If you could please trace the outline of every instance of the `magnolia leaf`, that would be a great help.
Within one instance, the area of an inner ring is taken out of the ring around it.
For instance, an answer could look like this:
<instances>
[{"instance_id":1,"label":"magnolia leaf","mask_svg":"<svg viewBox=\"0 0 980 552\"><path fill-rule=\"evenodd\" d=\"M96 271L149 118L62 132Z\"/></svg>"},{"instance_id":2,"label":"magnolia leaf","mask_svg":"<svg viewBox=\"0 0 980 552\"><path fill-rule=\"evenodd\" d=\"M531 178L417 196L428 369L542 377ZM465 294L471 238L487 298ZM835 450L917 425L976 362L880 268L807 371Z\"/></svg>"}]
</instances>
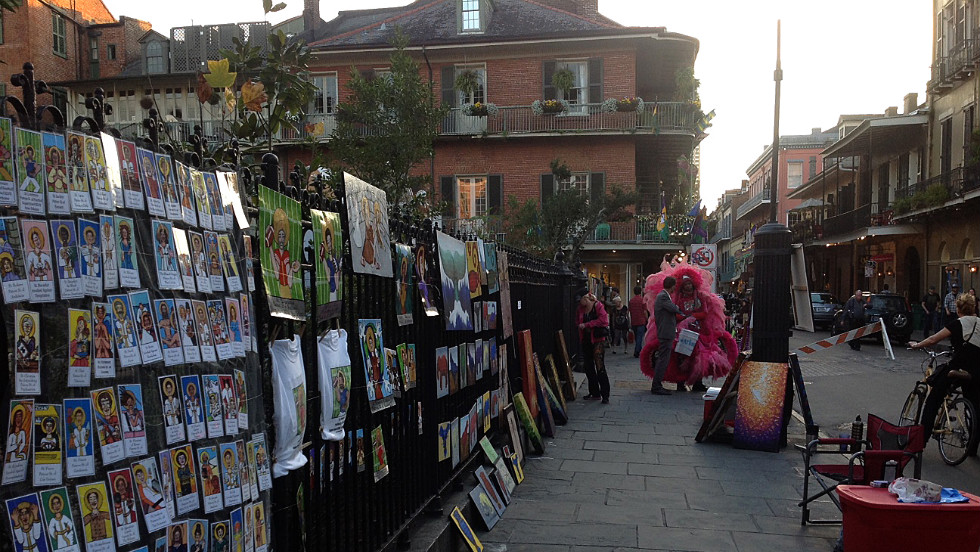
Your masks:
<instances>
[{"instance_id":1,"label":"magnolia leaf","mask_svg":"<svg viewBox=\"0 0 980 552\"><path fill-rule=\"evenodd\" d=\"M260 112L262 109L262 104L268 100L264 85L260 82L256 83L250 81L243 84L241 88L241 95L242 101L246 109L255 112Z\"/></svg>"},{"instance_id":2,"label":"magnolia leaf","mask_svg":"<svg viewBox=\"0 0 980 552\"><path fill-rule=\"evenodd\" d=\"M263 0L263 9L266 14L279 11L286 7L286 3L280 2L273 7L272 0Z\"/></svg>"},{"instance_id":3,"label":"magnolia leaf","mask_svg":"<svg viewBox=\"0 0 980 552\"><path fill-rule=\"evenodd\" d=\"M204 75L207 82L214 88L226 88L233 85L238 73L229 71L229 60L225 58L220 60L207 62L210 73Z\"/></svg>"},{"instance_id":4,"label":"magnolia leaf","mask_svg":"<svg viewBox=\"0 0 980 552\"><path fill-rule=\"evenodd\" d=\"M228 112L233 112L235 109L237 101L234 93L232 88L226 88L224 93L225 107Z\"/></svg>"},{"instance_id":5,"label":"magnolia leaf","mask_svg":"<svg viewBox=\"0 0 980 552\"><path fill-rule=\"evenodd\" d=\"M198 77L197 96L201 104L208 102L213 92L212 88L205 78L204 74L199 72Z\"/></svg>"}]
</instances>

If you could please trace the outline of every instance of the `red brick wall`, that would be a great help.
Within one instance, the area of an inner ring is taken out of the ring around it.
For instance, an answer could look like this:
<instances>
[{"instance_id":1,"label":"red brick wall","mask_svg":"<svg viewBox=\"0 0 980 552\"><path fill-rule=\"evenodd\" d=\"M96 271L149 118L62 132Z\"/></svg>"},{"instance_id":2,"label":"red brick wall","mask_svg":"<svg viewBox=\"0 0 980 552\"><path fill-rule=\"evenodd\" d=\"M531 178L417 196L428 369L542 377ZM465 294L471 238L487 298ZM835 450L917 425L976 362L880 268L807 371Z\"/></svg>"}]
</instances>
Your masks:
<instances>
[{"instance_id":1,"label":"red brick wall","mask_svg":"<svg viewBox=\"0 0 980 552\"><path fill-rule=\"evenodd\" d=\"M116 21L112 14L101 0L46 0L50 3L60 7L68 13L73 9L78 13L78 20L87 24L96 24L111 23Z\"/></svg>"},{"instance_id":2,"label":"red brick wall","mask_svg":"<svg viewBox=\"0 0 980 552\"><path fill-rule=\"evenodd\" d=\"M51 81L71 80L78 77L76 60L77 42L77 26L66 16L66 43L67 57L57 56L53 51L53 38L52 9L37 0L25 0L22 6L14 13L3 13L4 42L0 47L0 57L6 64L0 64L0 82L6 83L9 91L13 87L9 84L11 75L22 72L23 63L29 61L34 64L36 76L42 80ZM51 97L41 97L42 102L48 102Z\"/></svg>"}]
</instances>

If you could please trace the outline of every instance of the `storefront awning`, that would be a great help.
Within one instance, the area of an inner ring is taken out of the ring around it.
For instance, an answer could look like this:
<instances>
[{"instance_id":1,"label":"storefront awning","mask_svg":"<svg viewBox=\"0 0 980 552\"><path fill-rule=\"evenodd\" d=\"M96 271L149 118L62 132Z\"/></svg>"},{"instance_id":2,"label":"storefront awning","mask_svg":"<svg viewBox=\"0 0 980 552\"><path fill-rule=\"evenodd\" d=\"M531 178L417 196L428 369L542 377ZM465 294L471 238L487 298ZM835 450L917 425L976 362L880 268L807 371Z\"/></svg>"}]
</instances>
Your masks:
<instances>
[{"instance_id":1,"label":"storefront awning","mask_svg":"<svg viewBox=\"0 0 980 552\"><path fill-rule=\"evenodd\" d=\"M904 235L908 235L921 233L922 229L913 224L888 224L890 225L875 226L863 228L844 234L820 240L816 240L808 245L813 246L829 246L848 243L852 241L862 239L868 237L874 237Z\"/></svg>"}]
</instances>

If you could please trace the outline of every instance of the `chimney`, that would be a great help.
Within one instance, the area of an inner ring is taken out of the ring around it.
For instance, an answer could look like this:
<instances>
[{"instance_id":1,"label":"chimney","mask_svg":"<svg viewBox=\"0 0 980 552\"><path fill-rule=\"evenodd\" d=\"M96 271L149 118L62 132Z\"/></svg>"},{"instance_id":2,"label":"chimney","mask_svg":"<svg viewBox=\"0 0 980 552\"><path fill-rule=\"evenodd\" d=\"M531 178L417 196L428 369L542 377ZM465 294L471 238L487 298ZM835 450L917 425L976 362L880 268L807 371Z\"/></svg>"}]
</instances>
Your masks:
<instances>
[{"instance_id":1,"label":"chimney","mask_svg":"<svg viewBox=\"0 0 980 552\"><path fill-rule=\"evenodd\" d=\"M319 24L320 20L319 0L304 0L304 6L302 14L303 16L303 31L311 31Z\"/></svg>"},{"instance_id":2,"label":"chimney","mask_svg":"<svg viewBox=\"0 0 980 552\"><path fill-rule=\"evenodd\" d=\"M917 97L917 93L913 92L905 95L904 100L904 113L908 114L916 110L918 106Z\"/></svg>"},{"instance_id":3,"label":"chimney","mask_svg":"<svg viewBox=\"0 0 980 552\"><path fill-rule=\"evenodd\" d=\"M898 107L896 106L891 106L886 108L884 113L885 117L894 117L898 115Z\"/></svg>"},{"instance_id":4,"label":"chimney","mask_svg":"<svg viewBox=\"0 0 980 552\"><path fill-rule=\"evenodd\" d=\"M540 0L543 4L590 19L596 19L598 15L598 0Z\"/></svg>"},{"instance_id":5,"label":"chimney","mask_svg":"<svg viewBox=\"0 0 980 552\"><path fill-rule=\"evenodd\" d=\"M820 127L812 127L811 130L811 134L815 135L817 134L821 134L822 130Z\"/></svg>"}]
</instances>

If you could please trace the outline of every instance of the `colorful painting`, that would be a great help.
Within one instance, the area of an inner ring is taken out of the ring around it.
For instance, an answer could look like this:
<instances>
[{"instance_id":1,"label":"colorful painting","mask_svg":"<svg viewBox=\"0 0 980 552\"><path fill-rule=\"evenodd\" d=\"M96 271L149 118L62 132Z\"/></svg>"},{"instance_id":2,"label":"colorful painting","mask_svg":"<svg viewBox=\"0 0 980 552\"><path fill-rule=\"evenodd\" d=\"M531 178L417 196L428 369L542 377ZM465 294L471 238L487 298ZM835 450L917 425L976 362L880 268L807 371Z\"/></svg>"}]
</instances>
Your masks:
<instances>
[{"instance_id":1,"label":"colorful painting","mask_svg":"<svg viewBox=\"0 0 980 552\"><path fill-rule=\"evenodd\" d=\"M94 459L94 442L92 404L89 398L74 399L69 398L64 400L64 433L66 440L65 454L67 476L71 478L94 475L95 464ZM8 477L6 468L3 477Z\"/></svg>"},{"instance_id":2,"label":"colorful painting","mask_svg":"<svg viewBox=\"0 0 980 552\"><path fill-rule=\"evenodd\" d=\"M415 266L421 302L420 305L426 316L438 316L438 310L435 304L432 296L434 287L430 280L428 251L426 245L421 243L416 246L415 253Z\"/></svg>"},{"instance_id":3,"label":"colorful painting","mask_svg":"<svg viewBox=\"0 0 980 552\"><path fill-rule=\"evenodd\" d=\"M484 249L485 269L488 288L488 293L493 294L499 292L497 251L495 243L484 243Z\"/></svg>"},{"instance_id":4,"label":"colorful painting","mask_svg":"<svg viewBox=\"0 0 980 552\"><path fill-rule=\"evenodd\" d=\"M182 220L183 216L177 190L176 176L173 167L172 161L170 156L165 154L156 153L154 163L161 189L166 215L166 217L172 220Z\"/></svg>"},{"instance_id":5,"label":"colorful painting","mask_svg":"<svg viewBox=\"0 0 980 552\"><path fill-rule=\"evenodd\" d=\"M43 523L52 552L79 552L80 548L78 538L66 487L61 487L40 492L40 504L43 514Z\"/></svg>"},{"instance_id":6,"label":"colorful painting","mask_svg":"<svg viewBox=\"0 0 980 552\"><path fill-rule=\"evenodd\" d=\"M530 330L523 330L518 333L517 340L521 370L522 382L522 390L525 398L528 402L529 412L532 419L537 419L539 412L539 407L537 399L537 378L534 366L532 342Z\"/></svg>"},{"instance_id":7,"label":"colorful painting","mask_svg":"<svg viewBox=\"0 0 980 552\"><path fill-rule=\"evenodd\" d=\"M9 421L7 436L7 445L4 455L4 466L2 484L6 485L26 480L34 426L33 414L35 402L31 399L10 400Z\"/></svg>"},{"instance_id":8,"label":"colorful painting","mask_svg":"<svg viewBox=\"0 0 980 552\"><path fill-rule=\"evenodd\" d=\"M42 141L44 152L44 178L47 196L47 211L52 214L70 214L71 210L67 172L64 135L47 132L42 132Z\"/></svg>"},{"instance_id":9,"label":"colorful painting","mask_svg":"<svg viewBox=\"0 0 980 552\"><path fill-rule=\"evenodd\" d=\"M15 217L0 217L0 279L2 285L4 300L8 305L30 299L30 289L27 278L21 230ZM0 159L0 167L4 163Z\"/></svg>"},{"instance_id":10,"label":"colorful painting","mask_svg":"<svg viewBox=\"0 0 980 552\"><path fill-rule=\"evenodd\" d=\"M739 389L736 405L734 437L733 445L739 448L775 452L779 452L779 444L783 421L786 386L789 369L787 363L758 362L750 362L743 363L739 377Z\"/></svg>"},{"instance_id":11,"label":"colorful painting","mask_svg":"<svg viewBox=\"0 0 980 552\"><path fill-rule=\"evenodd\" d=\"M389 239L388 212L388 201L384 191L348 173L344 173L345 186L348 215L353 271L357 273L372 274L388 278L392 277L391 247Z\"/></svg>"},{"instance_id":12,"label":"colorful painting","mask_svg":"<svg viewBox=\"0 0 980 552\"><path fill-rule=\"evenodd\" d=\"M535 418L531 414L530 410L522 392L517 392L514 396L514 403L515 409L527 434L532 447L537 454L543 454L544 450L544 443L539 432Z\"/></svg>"},{"instance_id":13,"label":"colorful painting","mask_svg":"<svg viewBox=\"0 0 980 552\"><path fill-rule=\"evenodd\" d=\"M343 235L339 213L328 212L311 209L314 243L314 249L317 253L316 274L316 293L318 309L318 319L323 320L339 316L340 307L343 296L343 280L341 271L343 258Z\"/></svg>"},{"instance_id":14,"label":"colorful painting","mask_svg":"<svg viewBox=\"0 0 980 552\"><path fill-rule=\"evenodd\" d=\"M371 434L373 454L374 480L376 483L386 476L389 472L389 468L388 464L387 455L384 443L383 427L379 425L372 430Z\"/></svg>"},{"instance_id":15,"label":"colorful painting","mask_svg":"<svg viewBox=\"0 0 980 552\"><path fill-rule=\"evenodd\" d=\"M504 251L497 252L498 272L498 280L500 292L499 311L503 337L505 340L513 335L513 326L511 306L511 301L507 253Z\"/></svg>"},{"instance_id":16,"label":"colorful painting","mask_svg":"<svg viewBox=\"0 0 980 552\"><path fill-rule=\"evenodd\" d=\"M45 214L44 192L46 187L43 183L45 178L43 164L43 150L41 133L20 128L15 128L14 133L16 145L16 163L19 210L23 213L28 214L41 215Z\"/></svg>"},{"instance_id":17,"label":"colorful painting","mask_svg":"<svg viewBox=\"0 0 980 552\"><path fill-rule=\"evenodd\" d=\"M493 501L482 485L478 485L469 492L470 498L473 502L485 525L487 530L491 530L500 519L499 514L495 508Z\"/></svg>"},{"instance_id":18,"label":"colorful painting","mask_svg":"<svg viewBox=\"0 0 980 552\"><path fill-rule=\"evenodd\" d=\"M437 370L437 398L441 398L450 394L451 385L450 366L448 347L438 347L435 352L435 362Z\"/></svg>"},{"instance_id":19,"label":"colorful painting","mask_svg":"<svg viewBox=\"0 0 980 552\"><path fill-rule=\"evenodd\" d=\"M381 321L380 319L360 319L358 324L360 343L367 385L367 395L372 413L376 412L394 405L393 390L389 369L385 361Z\"/></svg>"},{"instance_id":20,"label":"colorful painting","mask_svg":"<svg viewBox=\"0 0 980 552\"><path fill-rule=\"evenodd\" d=\"M77 299L85 296L85 290L81 276L79 262L79 250L76 232L76 223L72 220L55 219L49 221L51 228L51 234L54 239L54 257L57 267L57 277L61 294L61 299Z\"/></svg>"},{"instance_id":21,"label":"colorful painting","mask_svg":"<svg viewBox=\"0 0 980 552\"><path fill-rule=\"evenodd\" d=\"M5 205L16 205L17 201L17 189L14 165L14 159L16 152L13 141L11 119L7 118L0 118L0 204Z\"/></svg>"},{"instance_id":22,"label":"colorful painting","mask_svg":"<svg viewBox=\"0 0 980 552\"><path fill-rule=\"evenodd\" d=\"M446 329L451 331L472 330L473 324L471 312L470 291L467 276L467 262L466 251L464 243L446 234L440 232L436 234L439 251L443 305L446 318Z\"/></svg>"},{"instance_id":23,"label":"colorful painting","mask_svg":"<svg viewBox=\"0 0 980 552\"><path fill-rule=\"evenodd\" d=\"M409 246L404 244L395 244L397 274L395 282L396 286L396 316L399 326L410 325L413 320L414 272L414 256Z\"/></svg>"},{"instance_id":24,"label":"colorful painting","mask_svg":"<svg viewBox=\"0 0 980 552\"><path fill-rule=\"evenodd\" d=\"M141 384L120 384L117 389L124 445L128 457L141 456L147 454L145 411Z\"/></svg>"},{"instance_id":25,"label":"colorful painting","mask_svg":"<svg viewBox=\"0 0 980 552\"><path fill-rule=\"evenodd\" d=\"M415 349L414 344L406 344L402 343L396 347L397 354L401 371L401 377L405 390L416 388L416 368Z\"/></svg>"},{"instance_id":26,"label":"colorful painting","mask_svg":"<svg viewBox=\"0 0 980 552\"><path fill-rule=\"evenodd\" d=\"M63 442L62 435L62 405L36 404L33 417L34 430L34 466L33 481L35 486L61 485L62 481Z\"/></svg>"},{"instance_id":27,"label":"colorful painting","mask_svg":"<svg viewBox=\"0 0 980 552\"><path fill-rule=\"evenodd\" d=\"M271 314L299 320L305 320L304 308L302 300L304 296L300 268L302 241L301 216L301 207L300 203L261 185L259 191L260 212L259 217L259 226L265 234L260 251L260 261L267 294L269 298Z\"/></svg>"},{"instance_id":28,"label":"colorful painting","mask_svg":"<svg viewBox=\"0 0 980 552\"><path fill-rule=\"evenodd\" d=\"M471 298L479 297L482 293L481 280L482 269L480 259L480 252L478 242L474 241L467 241L465 243L467 276L467 282Z\"/></svg>"},{"instance_id":29,"label":"colorful painting","mask_svg":"<svg viewBox=\"0 0 980 552\"><path fill-rule=\"evenodd\" d=\"M16 309L14 312L15 330L14 369L14 384L15 394L22 395L41 395L40 359L42 355L41 350L40 321L39 313L30 311Z\"/></svg>"},{"instance_id":30,"label":"colorful painting","mask_svg":"<svg viewBox=\"0 0 980 552\"><path fill-rule=\"evenodd\" d=\"M468 546L471 552L483 552L484 548L483 545L471 527L458 506L451 513L450 517L454 524L460 532L461 536Z\"/></svg>"}]
</instances>

